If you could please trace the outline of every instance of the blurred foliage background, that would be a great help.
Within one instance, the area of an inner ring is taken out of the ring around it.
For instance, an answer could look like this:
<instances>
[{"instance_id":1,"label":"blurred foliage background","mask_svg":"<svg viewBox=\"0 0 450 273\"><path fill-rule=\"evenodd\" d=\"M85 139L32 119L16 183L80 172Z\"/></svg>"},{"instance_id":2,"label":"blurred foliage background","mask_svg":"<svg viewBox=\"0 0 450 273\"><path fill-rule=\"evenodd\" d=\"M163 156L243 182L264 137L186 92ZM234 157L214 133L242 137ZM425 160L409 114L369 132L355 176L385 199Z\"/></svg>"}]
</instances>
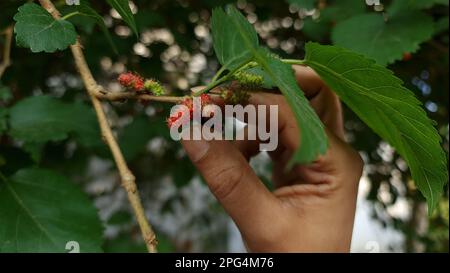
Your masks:
<instances>
[{"instance_id":1,"label":"blurred foliage background","mask_svg":"<svg viewBox=\"0 0 450 273\"><path fill-rule=\"evenodd\" d=\"M428 37L415 52L405 51L388 65L422 101L430 117L435 120L443 139L443 146L448 153L449 132L448 121L448 61L448 1L381 1L380 5L369 5L377 1L348 0L290 1L164 0L154 1L136 0L131 3L141 35L137 39L116 13L103 1L91 1L92 5L104 18L118 51L115 53L94 20L82 17L69 18L77 27L89 65L98 81L112 91L120 91L120 87L115 80L118 74L129 70L138 72L146 77L159 79L174 94L186 94L190 87L203 84L212 77L219 66L213 52L209 23L212 7L234 2L257 30L263 43L279 55L290 58L302 58L305 42L367 44L374 47L373 52L402 50L401 46L394 46L388 41L374 39L365 40L368 29L362 24L351 30L346 30L342 23L363 14L379 14L389 19L387 8L402 5L406 7L397 12L420 10L426 15L425 24L420 17L409 18L403 25L392 30L388 39L407 39L413 24L424 25L431 24L431 30L423 30ZM104 250L108 252L138 252L145 251L137 225L130 211L125 192L120 188L119 179L107 147L96 136L98 127L69 50L49 54L42 53L34 54L27 49L18 48L14 42L11 54L12 65L7 69L0 82L0 108L11 107L24 98L44 94L57 98L68 104L82 104L86 118L81 121L95 137L80 137L75 133L61 140L42 142L29 142L16 139L7 133L7 123L3 124L0 110L0 170L7 175L27 166L36 166L56 170L80 185L89 194L98 210L104 226ZM211 195L182 150L180 144L170 139L165 123L170 106L157 103L143 104L133 101L105 104L110 122L116 133L125 156L137 178L147 215L155 228L160 242L160 251L231 251L234 238L230 220ZM345 116L348 141L362 154L366 164L360 195L370 202L370 215L386 229L392 229L401 234L401 240L388 246L387 251L424 252L448 252L449 219L448 185L438 210L429 218L423 198L413 185L410 174L404 162L387 143L382 141L350 111L346 109ZM23 1L1 0L0 5L0 31L13 24L12 18ZM270 164L264 154L251 162L263 180L270 183ZM351 34L344 43L334 36L338 27ZM70 7L63 1L53 1L64 14L70 12ZM0 49L5 47L5 35L0 37Z\"/></svg>"}]
</instances>

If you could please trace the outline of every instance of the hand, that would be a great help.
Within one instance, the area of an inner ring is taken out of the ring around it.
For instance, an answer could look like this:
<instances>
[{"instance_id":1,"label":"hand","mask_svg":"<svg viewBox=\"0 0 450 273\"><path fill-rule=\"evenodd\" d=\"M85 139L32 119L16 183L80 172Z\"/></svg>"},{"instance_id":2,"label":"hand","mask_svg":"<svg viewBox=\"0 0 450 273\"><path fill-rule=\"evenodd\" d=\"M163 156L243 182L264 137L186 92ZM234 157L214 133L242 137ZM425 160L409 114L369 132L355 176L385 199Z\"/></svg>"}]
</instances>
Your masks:
<instances>
[{"instance_id":1,"label":"hand","mask_svg":"<svg viewBox=\"0 0 450 273\"><path fill-rule=\"evenodd\" d=\"M252 252L347 252L350 248L357 196L358 183L362 173L363 163L358 153L345 142L341 106L338 98L321 80L313 70L300 66L294 66L298 83L325 126L329 142L329 150L310 165L296 165L286 173L286 164L299 145L300 133L291 109L282 95L265 93L253 93L249 103L257 105L279 105L279 144L276 150L269 153L273 162L273 181L276 191L270 192L261 182L248 163L249 159L259 152L258 141L222 141L186 140L182 141L185 150L206 181L212 192L235 222L239 229L248 250Z\"/></svg>"}]
</instances>

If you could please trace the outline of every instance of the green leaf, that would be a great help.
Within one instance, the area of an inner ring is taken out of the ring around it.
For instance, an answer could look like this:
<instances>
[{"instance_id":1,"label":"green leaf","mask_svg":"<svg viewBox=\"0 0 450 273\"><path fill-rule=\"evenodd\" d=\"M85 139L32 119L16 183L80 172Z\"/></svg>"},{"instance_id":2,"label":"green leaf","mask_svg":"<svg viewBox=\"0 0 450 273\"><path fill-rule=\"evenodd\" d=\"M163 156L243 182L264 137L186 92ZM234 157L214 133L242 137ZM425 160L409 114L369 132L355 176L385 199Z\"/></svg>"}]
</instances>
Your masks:
<instances>
[{"instance_id":1,"label":"green leaf","mask_svg":"<svg viewBox=\"0 0 450 273\"><path fill-rule=\"evenodd\" d=\"M426 198L428 202L429 213L431 213L438 203L444 187L448 180L446 156L440 145L441 140L437 131L433 126L433 121L429 119L412 92L405 88L401 80L394 76L391 71L356 53L334 46L324 46L314 43L307 43L306 48L306 58L305 63L316 71L331 89L336 92L343 101L371 128L380 136L391 144L406 161L411 171L412 176L418 188Z\"/></svg>"},{"instance_id":2,"label":"green leaf","mask_svg":"<svg viewBox=\"0 0 450 273\"><path fill-rule=\"evenodd\" d=\"M449 27L449 16L446 16L439 19L439 20L435 22L435 33L433 34L438 34L443 32L448 31Z\"/></svg>"},{"instance_id":3,"label":"green leaf","mask_svg":"<svg viewBox=\"0 0 450 273\"><path fill-rule=\"evenodd\" d=\"M250 51L253 57L253 60L257 62L272 81L279 89L280 89L294 113L301 132L300 148L293 155L291 162L306 163L310 162L316 159L319 154L325 154L327 147L327 140L322 123L312 108L297 84L293 71L290 65L285 64L271 54L266 50L256 47L254 40L255 31L250 24L241 13L231 6L227 10L227 14L216 13L216 16L228 16L221 19L228 27L222 31L238 33L244 44L240 45Z\"/></svg>"},{"instance_id":4,"label":"green leaf","mask_svg":"<svg viewBox=\"0 0 450 273\"><path fill-rule=\"evenodd\" d=\"M286 1L290 4L293 4L301 8L308 9L306 10L311 10L315 8L316 0L288 0Z\"/></svg>"},{"instance_id":5,"label":"green leaf","mask_svg":"<svg viewBox=\"0 0 450 273\"><path fill-rule=\"evenodd\" d=\"M114 53L118 53L117 48L114 43L107 28L102 16L101 16L89 5L88 1L82 0L79 5L75 6L76 10L82 15L94 19L97 24L100 28L114 52Z\"/></svg>"},{"instance_id":6,"label":"green leaf","mask_svg":"<svg viewBox=\"0 0 450 273\"><path fill-rule=\"evenodd\" d=\"M0 218L3 222L0 226L0 252L67 252L66 244L71 241L77 242L80 247L80 252L101 252L102 236L102 226L95 208L89 199L79 188L66 178L50 170L38 169L22 169L8 179L0 175Z\"/></svg>"},{"instance_id":7,"label":"green leaf","mask_svg":"<svg viewBox=\"0 0 450 273\"><path fill-rule=\"evenodd\" d=\"M0 102L8 102L12 97L12 95L11 91L7 86L3 86L0 81Z\"/></svg>"},{"instance_id":8,"label":"green leaf","mask_svg":"<svg viewBox=\"0 0 450 273\"><path fill-rule=\"evenodd\" d=\"M449 1L447 0L394 0L389 6L387 10L390 14L394 14L396 13L403 12L406 10L413 10L428 9L432 7L437 4L445 5L449 6Z\"/></svg>"},{"instance_id":9,"label":"green leaf","mask_svg":"<svg viewBox=\"0 0 450 273\"><path fill-rule=\"evenodd\" d=\"M310 16L304 18L302 32L306 34L310 38L316 41L320 41L328 39L332 28L337 22L342 21L346 19L365 12L366 10L366 5L364 1L346 0L339 0L339 2L331 5L328 5L324 8L320 10L320 14L317 18Z\"/></svg>"},{"instance_id":10,"label":"green leaf","mask_svg":"<svg viewBox=\"0 0 450 273\"><path fill-rule=\"evenodd\" d=\"M74 13L78 16L71 16L66 19L74 24L78 28L90 35L94 33L93 32L95 25L98 25L100 29L103 33L107 41L110 45L114 53L118 54L117 48L113 41L109 31L102 16L95 11L91 6L88 0L81 0L79 5L64 6L59 9L62 15L68 15Z\"/></svg>"},{"instance_id":11,"label":"green leaf","mask_svg":"<svg viewBox=\"0 0 450 273\"><path fill-rule=\"evenodd\" d=\"M301 142L299 147L292 157L291 162L308 163L316 159L318 155L326 152L328 144L326 135L322 123L317 115L310 105L296 81L294 73L290 65L285 64L278 59L270 57L270 54L264 54L264 50L260 50L257 57L257 61L269 76L273 82L280 90L284 95L294 114L301 133Z\"/></svg>"},{"instance_id":12,"label":"green leaf","mask_svg":"<svg viewBox=\"0 0 450 273\"><path fill-rule=\"evenodd\" d=\"M100 144L100 135L95 116L90 108L80 103L71 104L63 103L57 99L46 96L37 96L25 98L10 108L10 123L11 129L9 133L13 137L28 142L41 142L62 140L68 137L70 133L74 133L81 144L88 146L95 146Z\"/></svg>"},{"instance_id":13,"label":"green leaf","mask_svg":"<svg viewBox=\"0 0 450 273\"><path fill-rule=\"evenodd\" d=\"M107 0L108 4L112 7L119 13L122 18L129 26L135 34L137 37L138 35L138 31L134 16L129 5L129 1L127 0Z\"/></svg>"},{"instance_id":14,"label":"green leaf","mask_svg":"<svg viewBox=\"0 0 450 273\"><path fill-rule=\"evenodd\" d=\"M65 19L66 20L72 23L75 27L77 31L81 31L89 35L93 34L94 27L96 26L96 20L93 18L85 16L79 16L77 9L78 5L65 5L58 8L58 9L63 17L66 16ZM80 6L82 2L80 2Z\"/></svg>"},{"instance_id":15,"label":"green leaf","mask_svg":"<svg viewBox=\"0 0 450 273\"><path fill-rule=\"evenodd\" d=\"M310 17L308 17L303 20L304 24L302 30L303 33L307 35L307 37L313 40L317 41L321 41L328 38L329 33L330 29L329 22L325 22L325 20L315 20Z\"/></svg>"},{"instance_id":16,"label":"green leaf","mask_svg":"<svg viewBox=\"0 0 450 273\"><path fill-rule=\"evenodd\" d=\"M8 126L7 125L7 116L8 112L7 108L2 108L4 107L0 108L0 135L7 130Z\"/></svg>"},{"instance_id":17,"label":"green leaf","mask_svg":"<svg viewBox=\"0 0 450 273\"><path fill-rule=\"evenodd\" d=\"M246 70L245 71L249 73L261 76L263 78L263 82L261 86L263 88L268 89L272 89L276 87L275 83L272 80L269 76L260 66L257 66Z\"/></svg>"},{"instance_id":18,"label":"green leaf","mask_svg":"<svg viewBox=\"0 0 450 273\"><path fill-rule=\"evenodd\" d=\"M324 9L320 11L320 15L319 20L325 21L331 23L335 23L346 19L365 12L367 7L364 1L346 0L340 0L332 5L327 5Z\"/></svg>"},{"instance_id":19,"label":"green leaf","mask_svg":"<svg viewBox=\"0 0 450 273\"><path fill-rule=\"evenodd\" d=\"M404 53L413 53L419 49L419 45L431 38L434 30L434 25L431 17L419 11L404 11L393 16L390 16L386 22L382 14L371 13L358 15L350 18L337 24L332 33L332 39L335 44L363 54L376 60L378 64L383 65L389 64L402 59Z\"/></svg>"},{"instance_id":20,"label":"green leaf","mask_svg":"<svg viewBox=\"0 0 450 273\"><path fill-rule=\"evenodd\" d=\"M170 167L170 173L172 176L173 181L176 187L179 189L187 185L191 182L192 179L196 174L197 173L195 168L188 157L186 156L185 156L181 158L177 158L177 163Z\"/></svg>"},{"instance_id":21,"label":"green leaf","mask_svg":"<svg viewBox=\"0 0 450 273\"><path fill-rule=\"evenodd\" d=\"M41 160L43 156L45 145L45 143L39 142L27 142L29 143L25 143L22 147L22 149L28 153L33 161L37 163L39 163Z\"/></svg>"},{"instance_id":22,"label":"green leaf","mask_svg":"<svg viewBox=\"0 0 450 273\"><path fill-rule=\"evenodd\" d=\"M252 57L252 53L248 47L242 47L246 44L245 38L247 39L250 46L255 48L258 47L258 38L256 32L251 24L250 24L245 20L246 24L242 24L243 31L245 31L246 35L245 37L235 31L230 30L230 20L222 8L215 8L212 12L211 24L214 49L219 62L225 67L230 70L236 68L249 61Z\"/></svg>"},{"instance_id":23,"label":"green leaf","mask_svg":"<svg viewBox=\"0 0 450 273\"><path fill-rule=\"evenodd\" d=\"M119 137L119 144L122 149L124 156L127 161L131 160L137 157L141 153L145 152L146 145L152 137L156 136L152 129L153 124L149 121L151 120L141 117L139 117L127 126L125 126L122 133Z\"/></svg>"},{"instance_id":24,"label":"green leaf","mask_svg":"<svg viewBox=\"0 0 450 273\"><path fill-rule=\"evenodd\" d=\"M32 52L53 52L57 50L62 50L75 43L77 35L73 24L65 20L55 20L45 9L38 5L33 3L27 3L18 8L19 12L13 17L16 22L14 30L16 34L16 41L19 46L30 48Z\"/></svg>"},{"instance_id":25,"label":"green leaf","mask_svg":"<svg viewBox=\"0 0 450 273\"><path fill-rule=\"evenodd\" d=\"M157 137L161 137L168 141L172 141L170 133L167 129L167 124L161 117L156 115L151 117L143 116L137 117L128 125L124 127L122 132L119 135L119 143L125 158L127 161L135 159L138 156L143 153L145 153L146 145L151 139Z\"/></svg>"}]
</instances>

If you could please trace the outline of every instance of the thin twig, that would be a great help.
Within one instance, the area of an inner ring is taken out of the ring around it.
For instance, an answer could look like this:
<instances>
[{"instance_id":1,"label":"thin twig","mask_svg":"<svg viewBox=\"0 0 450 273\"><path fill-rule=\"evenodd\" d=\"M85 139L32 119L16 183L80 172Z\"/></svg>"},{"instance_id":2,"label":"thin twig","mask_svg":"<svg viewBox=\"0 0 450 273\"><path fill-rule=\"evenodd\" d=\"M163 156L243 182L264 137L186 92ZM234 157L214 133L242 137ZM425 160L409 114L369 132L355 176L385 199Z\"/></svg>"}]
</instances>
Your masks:
<instances>
[{"instance_id":1,"label":"thin twig","mask_svg":"<svg viewBox=\"0 0 450 273\"><path fill-rule=\"evenodd\" d=\"M70 47L75 61L76 66L83 81L95 110L98 120L103 138L109 147L111 151L120 175L122 184L126 191L138 223L140 227L142 235L146 244L148 251L153 253L158 251L156 249L157 242L156 237L145 215L141 202L135 181L135 178L127 166L126 162L109 125L101 103L96 96L102 88L97 83L93 77L91 72L87 64L79 41ZM53 4L50 0L39 0L40 4L44 8L56 19L61 19L60 14Z\"/></svg>"},{"instance_id":2,"label":"thin twig","mask_svg":"<svg viewBox=\"0 0 450 273\"><path fill-rule=\"evenodd\" d=\"M3 59L1 64L0 65L0 78L2 77L5 71L11 64L10 54L11 50L11 46L13 34L13 26L8 26L10 27L7 27L4 33L5 33L5 42L3 50Z\"/></svg>"},{"instance_id":3,"label":"thin twig","mask_svg":"<svg viewBox=\"0 0 450 273\"><path fill-rule=\"evenodd\" d=\"M198 96L211 90L215 88L223 83L228 81L232 79L233 76L236 72L244 70L252 67L256 64L254 62L250 61L239 66L230 71L229 73L224 76L220 77L216 80L215 81L211 81L206 87L199 91L193 93L193 96ZM218 72L216 75L221 74L221 72ZM218 77L214 76L214 79ZM223 69L221 68L219 71Z\"/></svg>"},{"instance_id":4,"label":"thin twig","mask_svg":"<svg viewBox=\"0 0 450 273\"><path fill-rule=\"evenodd\" d=\"M99 99L113 101L120 101L128 99L134 99L146 101L155 101L173 103L178 103L182 101L186 97L168 96L158 96L142 93L144 94L140 94L135 92L106 92L102 90L95 92L95 96Z\"/></svg>"}]
</instances>

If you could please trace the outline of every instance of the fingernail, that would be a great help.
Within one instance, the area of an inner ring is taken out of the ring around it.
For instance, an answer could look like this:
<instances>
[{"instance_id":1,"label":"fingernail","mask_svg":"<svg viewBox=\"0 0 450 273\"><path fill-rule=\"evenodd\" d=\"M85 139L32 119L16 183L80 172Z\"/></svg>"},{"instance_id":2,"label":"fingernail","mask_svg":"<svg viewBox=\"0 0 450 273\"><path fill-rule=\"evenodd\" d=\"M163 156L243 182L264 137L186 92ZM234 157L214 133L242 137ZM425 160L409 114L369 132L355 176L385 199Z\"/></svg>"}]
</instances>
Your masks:
<instances>
[{"instance_id":1,"label":"fingernail","mask_svg":"<svg viewBox=\"0 0 450 273\"><path fill-rule=\"evenodd\" d=\"M208 141L204 140L183 140L182 143L185 150L188 155L193 162L197 162L198 161L205 156L209 149L210 145Z\"/></svg>"}]
</instances>

